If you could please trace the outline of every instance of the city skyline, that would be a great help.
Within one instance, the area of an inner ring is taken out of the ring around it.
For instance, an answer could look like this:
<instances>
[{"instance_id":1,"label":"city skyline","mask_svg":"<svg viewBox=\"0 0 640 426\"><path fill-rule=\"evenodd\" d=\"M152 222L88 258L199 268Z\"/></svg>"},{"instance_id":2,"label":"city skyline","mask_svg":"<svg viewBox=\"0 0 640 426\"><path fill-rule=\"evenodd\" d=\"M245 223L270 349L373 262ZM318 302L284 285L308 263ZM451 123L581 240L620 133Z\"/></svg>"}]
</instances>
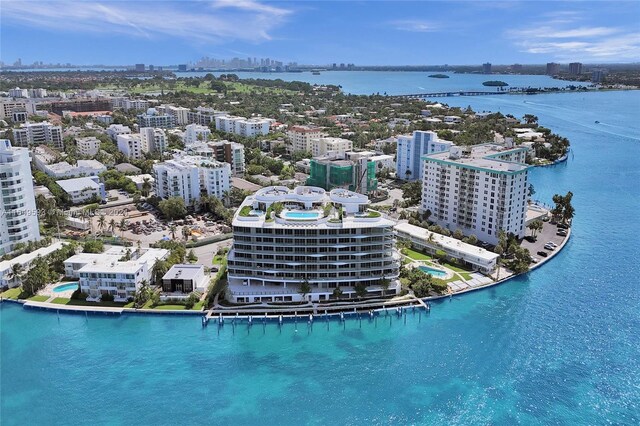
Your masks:
<instances>
[{"instance_id":1,"label":"city skyline","mask_svg":"<svg viewBox=\"0 0 640 426\"><path fill-rule=\"evenodd\" d=\"M636 24L640 16L640 3L636 2L431 2L272 2L215 0L155 3L151 14L148 1L123 2L109 1L100 3L56 1L3 2L1 49L3 62L10 64L20 58L22 62L69 63L76 65L103 64L112 65L142 63L161 65L191 63L202 57L222 59L271 58L284 63L296 62L302 64L354 63L361 65L481 64L488 61L496 64L562 62L608 63L637 61L640 56L640 34Z\"/></svg>"}]
</instances>

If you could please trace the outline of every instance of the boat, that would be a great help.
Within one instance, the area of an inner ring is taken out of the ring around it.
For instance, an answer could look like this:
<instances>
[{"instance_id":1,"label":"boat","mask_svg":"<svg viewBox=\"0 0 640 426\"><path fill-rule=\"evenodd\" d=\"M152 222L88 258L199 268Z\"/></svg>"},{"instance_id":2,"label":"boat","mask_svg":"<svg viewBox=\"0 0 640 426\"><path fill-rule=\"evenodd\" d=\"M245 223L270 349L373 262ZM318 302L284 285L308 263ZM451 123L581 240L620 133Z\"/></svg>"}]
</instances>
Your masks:
<instances>
[{"instance_id":1,"label":"boat","mask_svg":"<svg viewBox=\"0 0 640 426\"><path fill-rule=\"evenodd\" d=\"M595 123L595 124L599 124L600 122L596 120Z\"/></svg>"},{"instance_id":2,"label":"boat","mask_svg":"<svg viewBox=\"0 0 640 426\"><path fill-rule=\"evenodd\" d=\"M320 75L320 72L318 71L312 71L312 75Z\"/></svg>"}]
</instances>

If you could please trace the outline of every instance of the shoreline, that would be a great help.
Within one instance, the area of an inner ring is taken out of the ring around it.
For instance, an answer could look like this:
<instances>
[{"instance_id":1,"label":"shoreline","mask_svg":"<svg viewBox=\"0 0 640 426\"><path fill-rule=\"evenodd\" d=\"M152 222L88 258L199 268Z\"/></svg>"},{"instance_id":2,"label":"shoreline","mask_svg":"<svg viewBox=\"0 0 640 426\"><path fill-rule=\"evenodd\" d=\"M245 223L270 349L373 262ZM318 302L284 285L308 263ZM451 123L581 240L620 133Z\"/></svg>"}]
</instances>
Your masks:
<instances>
[{"instance_id":1,"label":"shoreline","mask_svg":"<svg viewBox=\"0 0 640 426\"><path fill-rule=\"evenodd\" d=\"M315 318L343 318L349 316L365 314L373 315L385 313L388 315L390 310L400 315L408 309L420 308L430 313L430 302L487 289L507 282L515 278L529 273L544 265L551 260L564 249L572 234L571 226L562 244L547 257L543 258L526 272L510 276L481 286L469 288L450 294L420 298L414 296L396 300L390 299L367 302L366 300L358 304L352 304L348 303L344 305L315 307L311 306L287 306L271 308L267 310L252 308L230 308L227 314L216 308L196 311L190 310L166 310L123 308L114 307L59 305L51 303L25 300L4 299L0 302L8 302L22 305L26 309L30 309L67 314L104 315L114 316L131 315L151 315L164 316L168 315L191 316L200 316L203 322L203 326L212 319L221 325L227 320L241 319L272 322L295 320L299 318L309 317L310 322Z\"/></svg>"}]
</instances>

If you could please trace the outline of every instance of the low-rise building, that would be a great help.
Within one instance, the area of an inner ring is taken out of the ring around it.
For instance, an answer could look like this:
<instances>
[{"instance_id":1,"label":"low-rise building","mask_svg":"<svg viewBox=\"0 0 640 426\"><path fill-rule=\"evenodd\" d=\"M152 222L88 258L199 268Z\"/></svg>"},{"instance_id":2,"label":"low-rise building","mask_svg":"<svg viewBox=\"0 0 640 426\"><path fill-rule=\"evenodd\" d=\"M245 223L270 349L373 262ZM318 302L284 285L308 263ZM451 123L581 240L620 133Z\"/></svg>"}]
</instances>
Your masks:
<instances>
[{"instance_id":1,"label":"low-rise building","mask_svg":"<svg viewBox=\"0 0 640 426\"><path fill-rule=\"evenodd\" d=\"M26 100L16 99L11 99L3 98L0 102L0 119L12 119L14 111L18 111L26 113L28 115L26 116L35 114L36 110L36 106L34 102Z\"/></svg>"},{"instance_id":2,"label":"low-rise building","mask_svg":"<svg viewBox=\"0 0 640 426\"><path fill-rule=\"evenodd\" d=\"M119 124L110 124L106 131L107 135L109 135L114 142L116 142L119 135L127 135L132 133L130 127Z\"/></svg>"},{"instance_id":3,"label":"low-rise building","mask_svg":"<svg viewBox=\"0 0 640 426\"><path fill-rule=\"evenodd\" d=\"M382 295L385 281L389 286L386 293L396 294L399 290L399 256L394 249L394 222L368 209L369 200L366 196L338 188L328 193L321 188L302 186L291 190L285 187L267 187L246 198L234 216L233 223L234 242L228 257L228 298L235 302L322 301L336 298L336 288L340 288L343 297L354 297L356 284L364 287L368 295ZM301 284L308 284L308 292L301 293Z\"/></svg>"},{"instance_id":4,"label":"low-rise building","mask_svg":"<svg viewBox=\"0 0 640 426\"><path fill-rule=\"evenodd\" d=\"M21 124L20 128L13 129L14 142L16 146L23 147L28 147L35 145L45 144L61 150L63 149L63 144L62 127L53 125L48 122L32 123L29 122Z\"/></svg>"},{"instance_id":5,"label":"low-rise building","mask_svg":"<svg viewBox=\"0 0 640 426\"><path fill-rule=\"evenodd\" d=\"M204 266L191 264L174 264L162 278L162 291L165 293L174 293L170 296L181 296L185 297L190 293L196 291L204 292L207 288L209 279L204 272Z\"/></svg>"},{"instance_id":6,"label":"low-rise building","mask_svg":"<svg viewBox=\"0 0 640 426\"><path fill-rule=\"evenodd\" d=\"M151 127L156 128L172 128L176 126L176 121L175 116L167 113L161 114L154 108L150 108L145 112L147 113L139 114L137 118L139 128Z\"/></svg>"},{"instance_id":7,"label":"low-rise building","mask_svg":"<svg viewBox=\"0 0 640 426\"><path fill-rule=\"evenodd\" d=\"M186 147L193 144L201 143L209 141L211 134L211 130L207 126L196 124L190 124L185 127L184 139L184 143Z\"/></svg>"},{"instance_id":8,"label":"low-rise building","mask_svg":"<svg viewBox=\"0 0 640 426\"><path fill-rule=\"evenodd\" d=\"M79 278L80 290L88 295L87 300L99 300L105 293L113 296L115 301L125 301L134 297L136 292L145 283L152 285L152 271L156 261L165 259L170 252L165 249L143 249L139 250L121 247L113 247L104 253L95 254L91 253L83 253L75 255L64 261L65 271L65 276Z\"/></svg>"},{"instance_id":9,"label":"low-rise building","mask_svg":"<svg viewBox=\"0 0 640 426\"><path fill-rule=\"evenodd\" d=\"M306 151L311 152L312 149L311 144L312 139L317 139L325 136L322 128L314 126L303 126L293 126L288 129L287 136L289 140L289 152L292 153L298 151Z\"/></svg>"},{"instance_id":10,"label":"low-rise building","mask_svg":"<svg viewBox=\"0 0 640 426\"><path fill-rule=\"evenodd\" d=\"M148 152L146 149L146 144L144 144L142 138L141 134L138 133L134 134L121 134L117 136L117 142L118 150L125 155L126 158L140 160L144 158L144 153Z\"/></svg>"},{"instance_id":11,"label":"low-rise building","mask_svg":"<svg viewBox=\"0 0 640 426\"><path fill-rule=\"evenodd\" d=\"M251 137L259 135L264 135L268 134L272 120L264 118L248 118L225 115L215 116L215 123L216 129L221 131L238 134L238 135L246 137Z\"/></svg>"},{"instance_id":12,"label":"low-rise building","mask_svg":"<svg viewBox=\"0 0 640 426\"><path fill-rule=\"evenodd\" d=\"M424 228L416 226L404 222L396 225L395 228L398 240L403 240L411 242L412 247L435 256L438 251L444 251L448 257L454 258L473 269L485 273L490 273L495 270L499 255L480 247L471 244L465 243L457 239L432 232Z\"/></svg>"},{"instance_id":13,"label":"low-rise building","mask_svg":"<svg viewBox=\"0 0 640 426\"><path fill-rule=\"evenodd\" d=\"M78 151L81 155L88 156L95 156L99 152L101 143L100 140L94 137L84 137L82 138L76 138L75 140Z\"/></svg>"},{"instance_id":14,"label":"low-rise building","mask_svg":"<svg viewBox=\"0 0 640 426\"><path fill-rule=\"evenodd\" d=\"M219 198L223 198L224 193L230 189L231 166L227 163L223 163L210 159L194 156L183 156L154 165L155 193L159 198L181 197L187 206L200 199L202 194L205 194Z\"/></svg>"},{"instance_id":15,"label":"low-rise building","mask_svg":"<svg viewBox=\"0 0 640 426\"><path fill-rule=\"evenodd\" d=\"M16 287L21 284L18 276L14 276L12 272L15 264L20 265L21 273L26 273L29 269L32 261L38 257L43 257L47 256L63 247L68 243L65 242L56 242L48 246L40 248L28 253L22 254L12 259L8 260L0 261L0 288L8 287L11 288Z\"/></svg>"},{"instance_id":16,"label":"low-rise building","mask_svg":"<svg viewBox=\"0 0 640 426\"><path fill-rule=\"evenodd\" d=\"M81 204L92 201L96 201L99 202L105 200L106 194L104 185L97 176L85 177L70 179L60 180L56 183L68 194L73 204Z\"/></svg>"},{"instance_id":17,"label":"low-rise building","mask_svg":"<svg viewBox=\"0 0 640 426\"><path fill-rule=\"evenodd\" d=\"M342 154L353 149L353 142L347 139L332 137L323 137L311 139L309 147L313 157L318 157L330 153Z\"/></svg>"}]
</instances>

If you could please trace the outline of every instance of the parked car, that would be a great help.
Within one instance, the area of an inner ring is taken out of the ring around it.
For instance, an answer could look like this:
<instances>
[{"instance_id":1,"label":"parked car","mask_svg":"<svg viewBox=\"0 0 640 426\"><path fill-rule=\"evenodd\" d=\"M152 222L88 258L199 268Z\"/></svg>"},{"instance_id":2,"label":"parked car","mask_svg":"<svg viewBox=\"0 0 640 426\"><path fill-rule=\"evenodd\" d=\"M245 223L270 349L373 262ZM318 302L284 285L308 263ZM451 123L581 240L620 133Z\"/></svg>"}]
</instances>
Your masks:
<instances>
[{"instance_id":1,"label":"parked car","mask_svg":"<svg viewBox=\"0 0 640 426\"><path fill-rule=\"evenodd\" d=\"M545 244L548 245L553 246L555 248L559 247L558 246L557 244L551 241L549 241Z\"/></svg>"},{"instance_id":2,"label":"parked car","mask_svg":"<svg viewBox=\"0 0 640 426\"><path fill-rule=\"evenodd\" d=\"M566 237L568 234L566 232L559 231L555 234L559 236Z\"/></svg>"},{"instance_id":3,"label":"parked car","mask_svg":"<svg viewBox=\"0 0 640 426\"><path fill-rule=\"evenodd\" d=\"M533 243L536 242L537 238L530 235L528 236L526 236L523 238L529 242Z\"/></svg>"},{"instance_id":4,"label":"parked car","mask_svg":"<svg viewBox=\"0 0 640 426\"><path fill-rule=\"evenodd\" d=\"M560 223L556 226L560 229L568 229L569 227L568 225L561 223Z\"/></svg>"},{"instance_id":5,"label":"parked car","mask_svg":"<svg viewBox=\"0 0 640 426\"><path fill-rule=\"evenodd\" d=\"M538 263L539 261L540 260L534 257L530 257L530 261L533 263Z\"/></svg>"},{"instance_id":6,"label":"parked car","mask_svg":"<svg viewBox=\"0 0 640 426\"><path fill-rule=\"evenodd\" d=\"M549 255L545 252L543 251L539 251L538 250L537 255L544 257L546 257Z\"/></svg>"},{"instance_id":7,"label":"parked car","mask_svg":"<svg viewBox=\"0 0 640 426\"><path fill-rule=\"evenodd\" d=\"M553 251L555 248L554 247L549 245L545 245L544 248L545 249L551 251Z\"/></svg>"}]
</instances>

